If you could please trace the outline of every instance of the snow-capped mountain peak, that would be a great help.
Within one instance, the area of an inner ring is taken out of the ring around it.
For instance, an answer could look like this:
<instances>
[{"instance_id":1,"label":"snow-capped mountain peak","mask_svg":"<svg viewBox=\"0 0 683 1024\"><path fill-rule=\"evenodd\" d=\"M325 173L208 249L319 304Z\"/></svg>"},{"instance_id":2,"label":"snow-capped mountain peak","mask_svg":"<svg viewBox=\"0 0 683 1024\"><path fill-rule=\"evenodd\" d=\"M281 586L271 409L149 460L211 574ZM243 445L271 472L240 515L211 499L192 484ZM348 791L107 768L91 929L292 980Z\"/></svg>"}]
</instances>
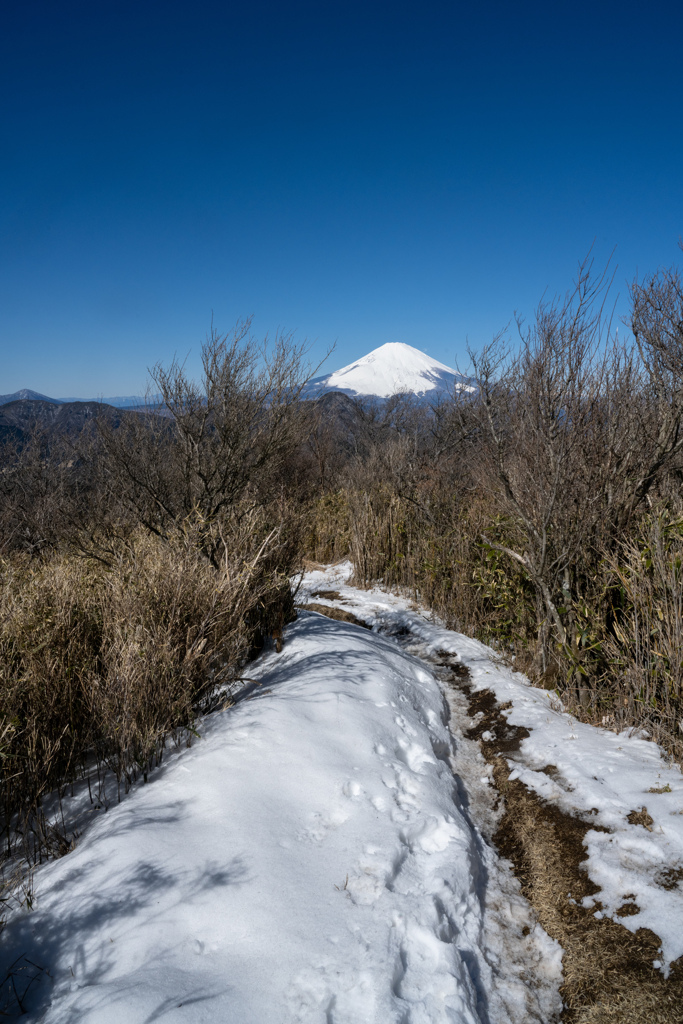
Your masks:
<instances>
[{"instance_id":1,"label":"snow-capped mountain peak","mask_svg":"<svg viewBox=\"0 0 683 1024\"><path fill-rule=\"evenodd\" d=\"M55 399L25 388L10 394L0 395L0 405L8 404L12 402L24 400L37 401L42 401L57 405L62 403L59 399Z\"/></svg>"},{"instance_id":2,"label":"snow-capped mountain peak","mask_svg":"<svg viewBox=\"0 0 683 1024\"><path fill-rule=\"evenodd\" d=\"M369 396L384 398L400 393L410 393L423 397L432 392L450 390L455 386L466 387L461 376L453 369L408 344L395 342L385 344L345 367L311 381L310 388L317 393L328 391L340 391L353 396Z\"/></svg>"}]
</instances>

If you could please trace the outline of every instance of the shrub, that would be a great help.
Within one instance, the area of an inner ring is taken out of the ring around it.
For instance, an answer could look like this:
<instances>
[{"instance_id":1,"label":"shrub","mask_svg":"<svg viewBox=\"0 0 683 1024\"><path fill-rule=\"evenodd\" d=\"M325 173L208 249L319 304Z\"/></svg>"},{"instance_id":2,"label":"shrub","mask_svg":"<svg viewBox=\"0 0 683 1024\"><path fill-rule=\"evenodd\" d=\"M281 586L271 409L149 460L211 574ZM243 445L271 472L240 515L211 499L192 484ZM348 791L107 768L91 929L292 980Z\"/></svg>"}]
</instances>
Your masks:
<instances>
[{"instance_id":1,"label":"shrub","mask_svg":"<svg viewBox=\"0 0 683 1024\"><path fill-rule=\"evenodd\" d=\"M32 859L58 850L66 841L41 810L45 796L85 775L100 778L105 767L114 773L119 789L160 761L168 735L192 729L196 715L220 694L227 695L259 633L276 631L291 612L289 579L273 566L279 557L277 530L266 532L262 519L252 514L228 535L223 523L224 544L220 570L216 570L200 548L194 523L186 524L164 540L139 530L119 550L111 566L60 552L37 564L20 555L0 564L0 721L3 824L8 854L16 837L23 839L24 853Z\"/></svg>"}]
</instances>

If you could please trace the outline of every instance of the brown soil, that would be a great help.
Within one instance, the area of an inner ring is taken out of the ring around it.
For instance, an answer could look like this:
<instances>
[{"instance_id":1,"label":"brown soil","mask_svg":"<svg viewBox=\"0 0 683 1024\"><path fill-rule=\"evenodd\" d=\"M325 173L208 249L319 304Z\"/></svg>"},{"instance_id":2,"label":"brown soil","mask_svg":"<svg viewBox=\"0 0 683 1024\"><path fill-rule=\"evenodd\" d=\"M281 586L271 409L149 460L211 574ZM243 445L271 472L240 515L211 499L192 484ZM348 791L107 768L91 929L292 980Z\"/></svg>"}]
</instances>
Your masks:
<instances>
[{"instance_id":1,"label":"brown soil","mask_svg":"<svg viewBox=\"0 0 683 1024\"><path fill-rule=\"evenodd\" d=\"M511 861L524 894L534 908L543 929L563 946L564 981L560 991L565 1005L561 1019L568 1024L683 1024L683 958L674 964L668 981L651 964L658 958L659 938L649 930L641 929L634 934L613 920L594 918L599 902L589 910L578 905L584 896L592 896L598 891L581 867L587 856L582 840L589 829L599 828L588 814L586 820L566 814L528 790L519 780L511 781L506 757L517 751L528 730L510 725L502 713L511 705L498 704L492 691L472 691L466 669L447 656L443 660L452 671L452 684L468 695L470 716L481 713L467 735L479 741L485 759L493 766L494 781L505 807L494 842L500 853ZM646 828L651 821L645 808L635 815ZM622 911L622 917L638 912L634 899ZM544 771L551 776L559 776L556 767L549 764ZM487 731L494 738L481 739Z\"/></svg>"},{"instance_id":2,"label":"brown soil","mask_svg":"<svg viewBox=\"0 0 683 1024\"><path fill-rule=\"evenodd\" d=\"M359 619L352 613L339 608L315 603L308 603L297 606L302 610L310 611L318 613L335 620L346 622L368 629L372 628L369 624Z\"/></svg>"}]
</instances>

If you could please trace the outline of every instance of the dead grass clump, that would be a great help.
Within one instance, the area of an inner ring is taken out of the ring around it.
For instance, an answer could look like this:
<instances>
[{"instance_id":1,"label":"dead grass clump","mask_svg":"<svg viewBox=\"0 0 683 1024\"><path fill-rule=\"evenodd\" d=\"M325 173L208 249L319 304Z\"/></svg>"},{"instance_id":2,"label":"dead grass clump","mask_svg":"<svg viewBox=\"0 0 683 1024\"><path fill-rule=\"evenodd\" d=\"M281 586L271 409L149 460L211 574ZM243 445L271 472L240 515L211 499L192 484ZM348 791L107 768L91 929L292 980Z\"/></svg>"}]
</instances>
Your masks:
<instances>
[{"instance_id":1,"label":"dead grass clump","mask_svg":"<svg viewBox=\"0 0 683 1024\"><path fill-rule=\"evenodd\" d=\"M246 581L223 572L217 575L208 560L180 537L175 544L164 544L147 535L131 545L112 570L103 574L100 597L103 619L102 672L87 679L86 694L89 710L101 727L95 740L100 756L127 786L138 769L145 773L161 758L165 736L173 729L190 727L202 702L209 692L230 681L247 651L249 640L245 617L253 602Z\"/></svg>"},{"instance_id":2,"label":"dead grass clump","mask_svg":"<svg viewBox=\"0 0 683 1024\"><path fill-rule=\"evenodd\" d=\"M71 781L81 750L91 748L94 735L84 687L85 681L100 673L103 636L103 614L98 595L98 570L74 559L56 558L43 565L33 566L24 557L3 564L0 579L0 701L3 736L2 763L3 824L8 855L14 832L22 837L26 854L35 856L36 850L50 850L55 845L41 809L41 798L65 780Z\"/></svg>"},{"instance_id":3,"label":"dead grass clump","mask_svg":"<svg viewBox=\"0 0 683 1024\"><path fill-rule=\"evenodd\" d=\"M289 579L275 568L280 554L277 532L252 523L256 528L229 537L217 571L198 545L190 523L164 540L140 531L119 547L109 566L61 552L38 564L21 555L0 565L0 755L1 817L6 857L18 851L31 862L66 852L72 845L59 814L45 814L45 797L54 793L60 806L66 787L84 777L99 784L106 768L114 773L119 791L160 761L169 735L177 741L191 737L195 718L222 693L224 700L251 649L267 635L276 634L293 613Z\"/></svg>"},{"instance_id":4,"label":"dead grass clump","mask_svg":"<svg viewBox=\"0 0 683 1024\"><path fill-rule=\"evenodd\" d=\"M644 806L638 811L632 811L628 814L627 819L631 824L640 825L647 829L650 832L654 823L645 806Z\"/></svg>"},{"instance_id":5,"label":"dead grass clump","mask_svg":"<svg viewBox=\"0 0 683 1024\"><path fill-rule=\"evenodd\" d=\"M683 646L683 518L671 516L664 508L644 517L635 536L626 539L611 559L611 569L618 583L621 600L611 631L604 643L605 653L619 679L612 710L617 726L625 727L635 721L640 724L678 760L683 759L683 661L680 653Z\"/></svg>"},{"instance_id":6,"label":"dead grass clump","mask_svg":"<svg viewBox=\"0 0 683 1024\"><path fill-rule=\"evenodd\" d=\"M346 490L337 489L323 495L314 502L310 512L308 529L305 541L305 549L310 558L304 560L305 566L308 570L325 568L330 564L334 564L348 558L351 534L351 519L352 515Z\"/></svg>"}]
</instances>

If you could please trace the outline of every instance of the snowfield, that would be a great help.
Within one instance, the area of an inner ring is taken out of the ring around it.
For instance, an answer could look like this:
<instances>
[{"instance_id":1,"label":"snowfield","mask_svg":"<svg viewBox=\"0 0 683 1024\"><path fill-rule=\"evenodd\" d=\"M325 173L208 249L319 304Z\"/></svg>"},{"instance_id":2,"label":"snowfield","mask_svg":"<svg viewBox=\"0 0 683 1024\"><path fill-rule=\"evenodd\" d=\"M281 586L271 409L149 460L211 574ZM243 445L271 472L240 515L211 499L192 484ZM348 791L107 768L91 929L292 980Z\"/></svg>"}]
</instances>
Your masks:
<instances>
[{"instance_id":1,"label":"snowfield","mask_svg":"<svg viewBox=\"0 0 683 1024\"><path fill-rule=\"evenodd\" d=\"M596 823L609 823L612 833L589 833L589 870L603 888L600 898L612 914L625 892L637 892L641 915L620 919L626 927L650 926L662 939L662 968L683 951L681 889L660 889L661 871L683 863L683 781L679 770L666 767L653 743L580 726L515 673L497 665L489 648L437 626L403 598L348 587L349 565L308 574L298 598L340 604L311 594L331 587L373 631L304 611L287 630L283 652L265 655L248 672L260 680L232 707L200 722L201 739L176 754L118 804L96 812L73 853L38 870L34 911L13 916L3 936L3 976L12 969L22 999L31 1021L148 1024L158 1020L242 1024L511 1024L553 1021L560 1012L561 948L539 927L506 862L500 861L475 824L476 799L453 773L454 744L446 696L430 667L380 631L407 628L429 650L455 652L470 668L474 687L488 687L513 704L509 720L532 728L517 768L528 785L572 808L597 808ZM647 803L653 831L628 823L627 814ZM553 779L536 770L549 762L559 769ZM654 782L671 792L649 794ZM483 770L473 754L473 774Z\"/></svg>"}]
</instances>

